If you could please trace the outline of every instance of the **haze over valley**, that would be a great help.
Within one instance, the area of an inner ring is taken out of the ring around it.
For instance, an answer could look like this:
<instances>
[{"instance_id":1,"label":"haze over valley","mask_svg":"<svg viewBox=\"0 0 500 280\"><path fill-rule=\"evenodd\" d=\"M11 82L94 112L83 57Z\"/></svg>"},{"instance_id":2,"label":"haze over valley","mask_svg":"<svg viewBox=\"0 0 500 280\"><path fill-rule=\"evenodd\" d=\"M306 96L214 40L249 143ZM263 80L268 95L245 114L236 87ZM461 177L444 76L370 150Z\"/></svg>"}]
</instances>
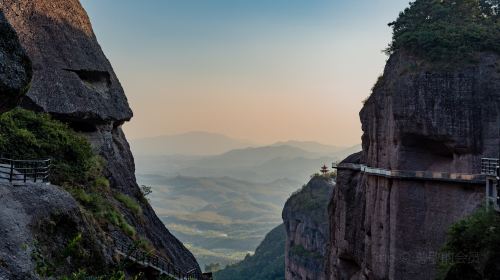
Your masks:
<instances>
[{"instance_id":1,"label":"haze over valley","mask_svg":"<svg viewBox=\"0 0 500 280\"><path fill-rule=\"evenodd\" d=\"M196 256L201 266L211 263L229 264L244 258L246 254L253 252L268 232L282 222L281 213L284 204L291 194L307 182L312 174L317 173L323 164L330 166L332 162L343 158L347 155L360 149L359 145L351 147L339 147L312 142L300 141L286 141L260 146L249 141L234 139L223 135L203 132L191 132L185 134L134 140L130 142L136 159L136 172L139 183L152 187L153 192L150 198L152 205L162 221ZM151 152L158 151L157 155Z\"/></svg>"}]
</instances>

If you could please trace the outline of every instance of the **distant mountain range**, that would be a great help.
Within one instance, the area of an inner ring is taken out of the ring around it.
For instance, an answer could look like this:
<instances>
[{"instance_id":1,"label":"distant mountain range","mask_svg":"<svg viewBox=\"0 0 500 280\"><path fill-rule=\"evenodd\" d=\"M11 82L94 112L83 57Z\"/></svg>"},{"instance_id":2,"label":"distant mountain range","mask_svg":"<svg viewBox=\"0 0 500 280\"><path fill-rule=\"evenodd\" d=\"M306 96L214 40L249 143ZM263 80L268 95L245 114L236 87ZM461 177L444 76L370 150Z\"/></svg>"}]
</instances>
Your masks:
<instances>
[{"instance_id":1,"label":"distant mountain range","mask_svg":"<svg viewBox=\"0 0 500 280\"><path fill-rule=\"evenodd\" d=\"M296 147L284 145L278 145L280 146L272 145L274 146L269 146L232 150L221 155L209 157L201 160L200 161L201 166L208 166L209 163L211 167L232 167L236 165L242 167L246 166L253 167L274 159L291 159L298 158L311 159L326 156L304 150Z\"/></svg>"},{"instance_id":2,"label":"distant mountain range","mask_svg":"<svg viewBox=\"0 0 500 280\"><path fill-rule=\"evenodd\" d=\"M317 142L309 141L297 141L292 140L288 141L282 142L278 142L272 145L273 146L289 146L299 148L310 152L319 154L326 155L334 154L346 149L346 147L341 147L329 145L322 144Z\"/></svg>"},{"instance_id":3,"label":"distant mountain range","mask_svg":"<svg viewBox=\"0 0 500 280\"><path fill-rule=\"evenodd\" d=\"M195 131L197 132L190 132L174 135L168 135L131 140L130 142L133 153L137 156L170 156L174 155L195 156L206 156L219 155L233 150L237 150L260 147L257 143L247 140L233 138L222 134ZM292 147L324 156L336 154L349 148L322 144L311 141L303 141L289 140L263 146L265 147Z\"/></svg>"},{"instance_id":4,"label":"distant mountain range","mask_svg":"<svg viewBox=\"0 0 500 280\"><path fill-rule=\"evenodd\" d=\"M360 150L359 146L348 148L343 150L329 149L330 153L319 153L317 149L325 149L320 146L314 147L312 152L301 148L284 144L270 146L246 148L233 150L219 155L208 156L164 155L153 156L149 155L136 155L137 174L156 174L164 176L219 177L229 177L256 182L266 182L286 178L301 182L307 181L310 175L319 171L320 166L324 164L329 166L332 162L341 160L351 153Z\"/></svg>"}]
</instances>

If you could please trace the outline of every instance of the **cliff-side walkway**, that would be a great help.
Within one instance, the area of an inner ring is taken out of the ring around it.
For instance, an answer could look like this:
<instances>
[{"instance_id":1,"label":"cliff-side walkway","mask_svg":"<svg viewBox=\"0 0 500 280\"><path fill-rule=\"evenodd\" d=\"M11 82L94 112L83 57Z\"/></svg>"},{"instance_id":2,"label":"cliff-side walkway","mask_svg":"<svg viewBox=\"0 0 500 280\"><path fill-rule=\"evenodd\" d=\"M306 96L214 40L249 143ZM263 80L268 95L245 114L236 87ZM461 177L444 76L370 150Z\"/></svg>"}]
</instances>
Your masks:
<instances>
[{"instance_id":1,"label":"cliff-side walkway","mask_svg":"<svg viewBox=\"0 0 500 280\"><path fill-rule=\"evenodd\" d=\"M486 174L475 174L453 173L430 171L421 171L399 170L389 170L387 169L370 167L364 164L342 163L338 165L333 164L332 168L340 170L345 169L359 171L369 175L390 178L405 180L414 180L435 181L470 184L478 185L479 184L484 185L486 180Z\"/></svg>"},{"instance_id":2,"label":"cliff-side walkway","mask_svg":"<svg viewBox=\"0 0 500 280\"><path fill-rule=\"evenodd\" d=\"M8 182L14 185L26 184L27 182L40 183L48 183L50 173L51 165L51 159L27 160L16 160L2 156L0 156L0 182Z\"/></svg>"},{"instance_id":3,"label":"cliff-side walkway","mask_svg":"<svg viewBox=\"0 0 500 280\"><path fill-rule=\"evenodd\" d=\"M203 276L198 273L196 269L193 269L189 271L183 271L166 259L157 255L150 253L138 248L137 244L122 241L122 240L114 236L110 235L114 245L115 252L130 261L143 267L146 267L154 270L160 275L164 275L177 280L202 280Z\"/></svg>"}]
</instances>

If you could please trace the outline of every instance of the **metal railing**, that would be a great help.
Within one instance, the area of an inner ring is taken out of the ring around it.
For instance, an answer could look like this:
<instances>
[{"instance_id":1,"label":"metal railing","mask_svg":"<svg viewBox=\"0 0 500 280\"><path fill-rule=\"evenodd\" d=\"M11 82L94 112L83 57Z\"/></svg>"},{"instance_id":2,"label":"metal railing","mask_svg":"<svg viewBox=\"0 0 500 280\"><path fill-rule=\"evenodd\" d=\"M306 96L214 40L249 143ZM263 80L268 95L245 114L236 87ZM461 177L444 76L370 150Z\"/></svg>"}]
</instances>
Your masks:
<instances>
[{"instance_id":1,"label":"metal railing","mask_svg":"<svg viewBox=\"0 0 500 280\"><path fill-rule=\"evenodd\" d=\"M14 184L19 184L29 182L38 182L47 183L49 180L51 165L51 159L25 160L15 160L4 156L0 156L0 181L7 181Z\"/></svg>"},{"instance_id":2,"label":"metal railing","mask_svg":"<svg viewBox=\"0 0 500 280\"><path fill-rule=\"evenodd\" d=\"M117 238L111 236L115 247L115 251L129 260L140 265L152 268L159 272L160 275L167 275L176 279L183 280L199 280L203 279L201 275L196 268L186 272L177 267L170 261L164 258L150 252L147 252L141 249L135 244L129 242L125 242L121 241Z\"/></svg>"},{"instance_id":3,"label":"metal railing","mask_svg":"<svg viewBox=\"0 0 500 280\"><path fill-rule=\"evenodd\" d=\"M481 174L493 176L496 176L497 174L497 168L499 165L499 159L493 158L482 158L481 161Z\"/></svg>"},{"instance_id":4,"label":"metal railing","mask_svg":"<svg viewBox=\"0 0 500 280\"><path fill-rule=\"evenodd\" d=\"M460 183L473 184L483 184L485 179L484 174L476 174L454 173L431 171L393 170L372 167L362 164L346 163L342 163L337 165L333 163L332 167L335 169L345 169L357 171L370 175L388 178L407 180L413 180L436 181Z\"/></svg>"}]
</instances>

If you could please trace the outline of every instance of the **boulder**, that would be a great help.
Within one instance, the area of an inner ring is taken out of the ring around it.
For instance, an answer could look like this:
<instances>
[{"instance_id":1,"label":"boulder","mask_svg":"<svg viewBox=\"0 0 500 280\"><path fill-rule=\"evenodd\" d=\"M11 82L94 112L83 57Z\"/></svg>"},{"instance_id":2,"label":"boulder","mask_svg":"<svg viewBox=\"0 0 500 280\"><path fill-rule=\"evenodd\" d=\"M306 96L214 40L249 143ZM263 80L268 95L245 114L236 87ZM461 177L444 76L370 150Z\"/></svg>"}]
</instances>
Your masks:
<instances>
[{"instance_id":1,"label":"boulder","mask_svg":"<svg viewBox=\"0 0 500 280\"><path fill-rule=\"evenodd\" d=\"M94 238L96 234L90 223L86 222L85 218L75 200L66 192L56 186L30 183L22 186L13 186L7 183L0 182L0 242L0 279L23 280L42 279L37 271L44 265L43 261L49 259L52 255L63 254L71 240L78 234L82 234L82 243ZM101 267L111 260L111 252L105 252L101 246L89 246L94 249L91 254L97 265ZM58 268L63 270L70 267L77 261L68 257L67 261ZM93 267L88 265L90 271Z\"/></svg>"},{"instance_id":2,"label":"boulder","mask_svg":"<svg viewBox=\"0 0 500 280\"><path fill-rule=\"evenodd\" d=\"M31 89L27 92L27 97L23 102L23 106L52 114L68 120L72 119L78 122L82 122L91 124L109 122L122 122L130 119L132 114L123 90L110 64L100 47L92 30L89 18L79 2L75 0L70 1L58 0L52 1L4 0L0 3L0 7L4 12L6 17L14 28L23 46L26 50L32 62L34 74Z\"/></svg>"}]
</instances>

